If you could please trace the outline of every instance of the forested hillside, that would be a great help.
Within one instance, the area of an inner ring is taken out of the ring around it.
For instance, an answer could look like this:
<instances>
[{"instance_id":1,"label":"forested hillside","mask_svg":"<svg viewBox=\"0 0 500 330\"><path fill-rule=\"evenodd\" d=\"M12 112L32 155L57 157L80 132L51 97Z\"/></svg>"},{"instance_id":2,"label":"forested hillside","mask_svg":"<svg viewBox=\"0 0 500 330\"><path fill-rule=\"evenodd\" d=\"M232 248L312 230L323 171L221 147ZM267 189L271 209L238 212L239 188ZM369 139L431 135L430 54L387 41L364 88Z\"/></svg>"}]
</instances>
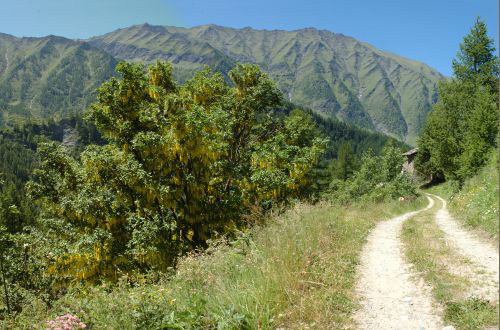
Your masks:
<instances>
[{"instance_id":1,"label":"forested hillside","mask_svg":"<svg viewBox=\"0 0 500 330\"><path fill-rule=\"evenodd\" d=\"M292 31L273 30L235 29L212 25L199 26L190 29L173 27L154 26L146 24L123 29L90 39L91 44L108 52L117 58L133 61L150 61L161 59L172 61L179 68L177 76L184 80L194 70L206 64L225 73L237 62L257 64L275 80L286 98L299 105L306 106L327 117L336 118L365 127L375 129L414 144L433 103L437 100L437 82L444 77L440 73L424 64L381 51L370 45L344 35L311 28Z\"/></svg>"}]
</instances>

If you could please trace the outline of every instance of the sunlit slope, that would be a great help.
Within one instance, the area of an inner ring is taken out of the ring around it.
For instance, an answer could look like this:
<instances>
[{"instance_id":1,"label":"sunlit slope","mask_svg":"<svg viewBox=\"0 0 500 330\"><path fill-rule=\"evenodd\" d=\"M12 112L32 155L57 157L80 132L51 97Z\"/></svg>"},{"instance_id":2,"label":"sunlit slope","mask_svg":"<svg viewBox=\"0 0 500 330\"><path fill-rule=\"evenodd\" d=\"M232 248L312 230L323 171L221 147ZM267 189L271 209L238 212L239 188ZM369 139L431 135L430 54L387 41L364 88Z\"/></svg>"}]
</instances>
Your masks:
<instances>
[{"instance_id":1,"label":"sunlit slope","mask_svg":"<svg viewBox=\"0 0 500 330\"><path fill-rule=\"evenodd\" d=\"M176 64L178 77L185 79L196 69L205 64L225 73L237 62L256 63L269 73L289 100L295 103L310 107L322 114L390 134L413 144L425 122L426 117L437 97L437 81L444 78L441 74L427 65L379 50L372 46L341 34L311 28L292 31L272 30L236 29L210 25L186 28L155 26L144 24L122 29L90 39L90 43L121 59L137 61L169 60Z\"/></svg>"},{"instance_id":2,"label":"sunlit slope","mask_svg":"<svg viewBox=\"0 0 500 330\"><path fill-rule=\"evenodd\" d=\"M82 112L95 98L95 89L113 74L116 61L111 55L83 41L75 41L61 37L51 36L40 38L18 38L4 34L0 34L0 107L2 124L23 121L27 119L57 118L72 112Z\"/></svg>"}]
</instances>

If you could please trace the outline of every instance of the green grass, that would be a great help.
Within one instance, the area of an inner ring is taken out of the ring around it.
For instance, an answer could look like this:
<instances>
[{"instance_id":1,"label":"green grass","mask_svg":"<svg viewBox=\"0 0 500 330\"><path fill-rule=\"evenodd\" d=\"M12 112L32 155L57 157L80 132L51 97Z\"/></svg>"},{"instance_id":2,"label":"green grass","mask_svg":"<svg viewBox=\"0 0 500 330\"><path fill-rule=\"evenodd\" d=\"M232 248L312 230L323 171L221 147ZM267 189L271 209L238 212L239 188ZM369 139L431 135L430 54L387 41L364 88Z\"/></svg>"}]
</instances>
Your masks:
<instances>
[{"instance_id":1,"label":"green grass","mask_svg":"<svg viewBox=\"0 0 500 330\"><path fill-rule=\"evenodd\" d=\"M356 307L355 276L361 249L370 230L378 221L424 206L426 202L422 197L411 203L397 203L353 205L347 208L325 203L313 206L300 204L282 215L273 217L265 227L256 227L228 244L223 242L215 243L203 254L187 256L181 261L175 274L169 278L163 277L154 283L146 281L141 285L130 286L125 278L115 288L101 287L76 288L59 299L48 309L40 299L35 299L14 319L0 324L8 328L43 327L44 321L66 313L75 314L90 327L98 329L164 329L214 328L225 329L317 328L322 329L353 327L351 316Z\"/></svg>"},{"instance_id":2,"label":"green grass","mask_svg":"<svg viewBox=\"0 0 500 330\"><path fill-rule=\"evenodd\" d=\"M499 224L499 188L498 165L498 150L494 149L486 165L481 169L477 175L466 181L462 189L455 193L455 188L452 183L448 182L433 188L429 191L439 195L449 201L449 209L452 215L468 227L479 230L485 233L490 237L498 242Z\"/></svg>"},{"instance_id":3,"label":"green grass","mask_svg":"<svg viewBox=\"0 0 500 330\"><path fill-rule=\"evenodd\" d=\"M457 302L451 302L447 303L445 311L445 319L455 320L455 323L459 329L483 329L485 325L497 325L498 323L497 307L483 300L476 298L472 298Z\"/></svg>"},{"instance_id":4,"label":"green grass","mask_svg":"<svg viewBox=\"0 0 500 330\"><path fill-rule=\"evenodd\" d=\"M498 317L497 313L498 303L492 303L467 295L468 289L471 285L470 279L458 271L450 272L450 269L459 269L468 262L445 243L443 233L436 224L434 218L434 212L441 206L438 202L432 210L420 214L406 221L403 226L402 236L406 256L416 269L433 288L433 294L437 302L444 306L444 320L447 324L451 323L458 329L482 329L487 326L493 326L498 324Z\"/></svg>"}]
</instances>

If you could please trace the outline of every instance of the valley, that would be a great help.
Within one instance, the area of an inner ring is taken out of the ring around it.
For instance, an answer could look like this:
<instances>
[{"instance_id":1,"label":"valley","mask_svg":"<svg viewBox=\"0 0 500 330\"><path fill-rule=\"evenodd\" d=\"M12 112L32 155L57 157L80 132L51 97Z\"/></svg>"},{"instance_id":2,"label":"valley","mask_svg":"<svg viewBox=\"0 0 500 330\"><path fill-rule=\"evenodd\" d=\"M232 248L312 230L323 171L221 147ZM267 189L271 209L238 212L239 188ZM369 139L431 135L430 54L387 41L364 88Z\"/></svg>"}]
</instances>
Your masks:
<instances>
[{"instance_id":1,"label":"valley","mask_svg":"<svg viewBox=\"0 0 500 330\"><path fill-rule=\"evenodd\" d=\"M499 69L494 40L488 36L486 24L478 17L458 48L458 53L451 63L453 76L448 78L426 64L396 55L342 34L316 28L278 29L231 28L213 24L184 27L143 24L128 26L85 39L72 39L58 36L20 37L0 33L0 328L13 329L401 329L473 330L498 328L498 227L498 97Z\"/></svg>"}]
</instances>

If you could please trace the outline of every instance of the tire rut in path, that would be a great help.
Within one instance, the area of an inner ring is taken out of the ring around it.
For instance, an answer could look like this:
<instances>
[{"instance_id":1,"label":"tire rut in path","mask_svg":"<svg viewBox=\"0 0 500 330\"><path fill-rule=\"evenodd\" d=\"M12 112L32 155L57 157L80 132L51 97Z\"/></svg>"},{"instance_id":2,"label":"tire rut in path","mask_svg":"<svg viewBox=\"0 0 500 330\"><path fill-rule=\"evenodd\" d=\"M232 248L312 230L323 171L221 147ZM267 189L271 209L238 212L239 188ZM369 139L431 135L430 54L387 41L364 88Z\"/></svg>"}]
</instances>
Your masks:
<instances>
[{"instance_id":1,"label":"tire rut in path","mask_svg":"<svg viewBox=\"0 0 500 330\"><path fill-rule=\"evenodd\" d=\"M435 201L428 196L429 205L421 210L407 213L378 224L370 234L361 255L361 262L358 272L359 276L357 290L361 298L361 309L354 315L359 329L441 329L443 326L432 300L431 288L424 283L422 278L419 283L415 282L410 266L403 258L402 244L400 240L400 234L403 222L420 212L428 210L433 207Z\"/></svg>"},{"instance_id":2,"label":"tire rut in path","mask_svg":"<svg viewBox=\"0 0 500 330\"><path fill-rule=\"evenodd\" d=\"M488 282L487 289L492 293L491 291L496 292L492 295L498 298L499 256L498 252L494 246L478 238L472 233L463 228L457 221L452 218L447 209L447 202L439 196L428 194L440 200L443 206L436 212L436 223L444 233L446 241L460 254L466 257L478 268L487 272L484 277L488 278Z\"/></svg>"}]
</instances>

